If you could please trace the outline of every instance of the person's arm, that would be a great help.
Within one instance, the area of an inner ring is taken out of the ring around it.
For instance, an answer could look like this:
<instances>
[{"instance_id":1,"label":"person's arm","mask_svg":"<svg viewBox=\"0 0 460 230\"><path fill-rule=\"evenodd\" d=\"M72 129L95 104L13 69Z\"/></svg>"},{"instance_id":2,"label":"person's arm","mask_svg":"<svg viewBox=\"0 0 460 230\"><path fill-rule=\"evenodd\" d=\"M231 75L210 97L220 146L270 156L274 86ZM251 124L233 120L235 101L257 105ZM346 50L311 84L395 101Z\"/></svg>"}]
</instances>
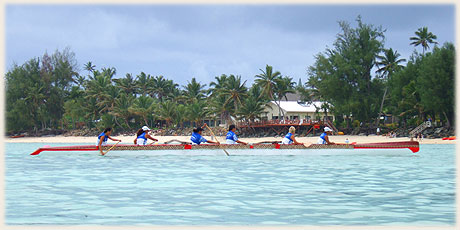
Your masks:
<instances>
[{"instance_id":1,"label":"person's arm","mask_svg":"<svg viewBox=\"0 0 460 230\"><path fill-rule=\"evenodd\" d=\"M294 144L304 144L296 141L298 140L295 139L294 133L291 137L292 141L293 139Z\"/></svg>"},{"instance_id":2,"label":"person's arm","mask_svg":"<svg viewBox=\"0 0 460 230\"><path fill-rule=\"evenodd\" d=\"M103 140L105 136L106 135L102 136L101 136L100 140L99 138L98 148L100 151L101 155L105 155L104 154L101 147Z\"/></svg>"},{"instance_id":3,"label":"person's arm","mask_svg":"<svg viewBox=\"0 0 460 230\"><path fill-rule=\"evenodd\" d=\"M334 142L330 142L327 134L325 137L325 140L328 145L329 144L336 144Z\"/></svg>"},{"instance_id":4,"label":"person's arm","mask_svg":"<svg viewBox=\"0 0 460 230\"><path fill-rule=\"evenodd\" d=\"M108 137L109 139L113 141L117 141L121 142L121 140L113 138L109 136ZM102 140L102 137L101 138Z\"/></svg>"},{"instance_id":5,"label":"person's arm","mask_svg":"<svg viewBox=\"0 0 460 230\"><path fill-rule=\"evenodd\" d=\"M235 141L238 143L247 145L248 143L240 141L240 140Z\"/></svg>"},{"instance_id":6,"label":"person's arm","mask_svg":"<svg viewBox=\"0 0 460 230\"><path fill-rule=\"evenodd\" d=\"M146 134L145 137L149 139L154 141L158 141L159 140L152 137L148 134Z\"/></svg>"},{"instance_id":7,"label":"person's arm","mask_svg":"<svg viewBox=\"0 0 460 230\"><path fill-rule=\"evenodd\" d=\"M216 140L217 141L213 141L207 140L203 137L202 138L200 141L201 142L206 142L214 144L220 144L220 142Z\"/></svg>"},{"instance_id":8,"label":"person's arm","mask_svg":"<svg viewBox=\"0 0 460 230\"><path fill-rule=\"evenodd\" d=\"M134 140L134 144L137 145L137 136Z\"/></svg>"},{"instance_id":9,"label":"person's arm","mask_svg":"<svg viewBox=\"0 0 460 230\"><path fill-rule=\"evenodd\" d=\"M219 144L221 143L217 141L213 141L207 140L206 142L214 144Z\"/></svg>"}]
</instances>

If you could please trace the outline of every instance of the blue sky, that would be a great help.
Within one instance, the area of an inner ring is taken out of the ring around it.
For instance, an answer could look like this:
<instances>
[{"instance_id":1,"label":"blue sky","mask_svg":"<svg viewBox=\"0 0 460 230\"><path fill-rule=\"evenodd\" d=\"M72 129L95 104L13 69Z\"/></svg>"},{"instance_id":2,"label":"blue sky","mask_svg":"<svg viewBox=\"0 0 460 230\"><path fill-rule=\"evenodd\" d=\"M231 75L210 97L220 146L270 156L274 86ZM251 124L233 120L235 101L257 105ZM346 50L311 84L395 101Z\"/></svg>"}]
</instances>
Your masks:
<instances>
[{"instance_id":1,"label":"blue sky","mask_svg":"<svg viewBox=\"0 0 460 230\"><path fill-rule=\"evenodd\" d=\"M314 56L332 46L337 34L341 32L337 21L347 21L356 26L355 19L360 14L364 23L380 26L386 30L385 47L395 49L407 60L415 49L421 52L421 47L415 48L409 45L409 39L418 28L425 26L438 37L438 43L455 42L455 6L451 4L437 5L418 4L408 5L317 5L311 4L289 5L155 5L58 5L54 4L44 5L7 4L5 9L6 15L6 66L8 71L14 63L21 65L26 61L34 57L41 57L45 52L52 53L57 49L62 50L68 46L75 54L80 68L79 74L88 75L82 66L90 60L99 69L103 67L115 67L117 71L116 77L124 77L128 72L135 76L143 72L155 76L161 75L182 85L193 77L206 85L222 74L240 75L251 84L255 75L268 64L285 75L292 77L296 82L300 77L304 83L307 78L306 69L314 63Z\"/></svg>"}]
</instances>

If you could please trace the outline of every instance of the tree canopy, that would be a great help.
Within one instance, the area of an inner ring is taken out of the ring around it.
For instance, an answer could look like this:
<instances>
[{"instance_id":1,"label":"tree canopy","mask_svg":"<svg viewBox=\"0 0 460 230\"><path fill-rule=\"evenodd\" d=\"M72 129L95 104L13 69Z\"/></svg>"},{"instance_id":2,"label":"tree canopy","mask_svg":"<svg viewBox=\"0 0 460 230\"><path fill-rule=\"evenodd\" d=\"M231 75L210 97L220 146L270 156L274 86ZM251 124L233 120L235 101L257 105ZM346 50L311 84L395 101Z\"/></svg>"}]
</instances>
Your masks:
<instances>
[{"instance_id":1,"label":"tree canopy","mask_svg":"<svg viewBox=\"0 0 460 230\"><path fill-rule=\"evenodd\" d=\"M267 63L253 78L255 84L247 85L247 76L232 74L222 74L209 83L199 81L193 77L182 86L162 75L154 76L148 73L126 73L124 77L116 78L117 71L115 67L98 67L91 61L86 62L81 74L74 53L67 48L62 51L57 50L51 55L46 53L41 57L32 58L21 65L13 65L5 75L7 132L39 131L45 129L101 129L107 126L116 126L118 130L130 130L141 125L176 127L199 125L206 119L215 119L228 124L238 121L248 122L263 119L265 107L272 101L277 105L280 117L287 119L279 103L290 93L300 94L304 101L322 101L324 106L317 109L328 111L336 116L336 126L345 128L358 121L370 125L375 121L377 126L380 114L392 114L400 119L399 124L416 125L429 117L453 128L454 121L455 46L448 42L438 48L436 38L425 26L415 32L416 36L408 38L412 45L424 47L422 54L414 52L407 62L397 51L385 46L385 29L365 23L357 16L355 28L345 21L339 22L340 30L331 46L316 55L314 63L308 67L306 76L286 76ZM434 44L431 53L429 44ZM298 83L293 81L298 78Z\"/></svg>"}]
</instances>

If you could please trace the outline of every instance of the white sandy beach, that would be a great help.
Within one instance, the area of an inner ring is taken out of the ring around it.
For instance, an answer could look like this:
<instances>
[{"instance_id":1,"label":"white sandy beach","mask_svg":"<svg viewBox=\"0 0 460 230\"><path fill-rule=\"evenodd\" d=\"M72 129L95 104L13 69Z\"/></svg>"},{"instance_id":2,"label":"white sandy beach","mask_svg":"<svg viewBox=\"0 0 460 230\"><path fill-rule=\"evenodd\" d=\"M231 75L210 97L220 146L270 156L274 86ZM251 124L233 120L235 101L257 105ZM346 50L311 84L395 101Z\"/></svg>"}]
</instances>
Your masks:
<instances>
[{"instance_id":1,"label":"white sandy beach","mask_svg":"<svg viewBox=\"0 0 460 230\"><path fill-rule=\"evenodd\" d=\"M60 136L44 137L33 137L11 138L5 138L3 142L10 143L96 143L97 137L67 136ZM402 141L410 141L410 138L404 137L389 138L384 136L371 135L367 136L336 135L335 135L330 137L330 141L338 143L344 143L347 137L350 143L354 142L361 143L389 142ZM153 136L161 143L172 140L190 141L190 136ZM241 141L252 143L256 143L266 141L281 141L283 138L267 137L262 138L240 138ZM455 144L457 140L442 140L441 138L433 139L425 139L420 142L422 144ZM117 139L121 139L123 144L133 144L135 136L112 136ZM297 137L296 139L300 142L307 143L316 143L318 137ZM218 136L218 141L223 142L226 138L222 136ZM204 135L205 138L212 140L210 136Z\"/></svg>"}]
</instances>

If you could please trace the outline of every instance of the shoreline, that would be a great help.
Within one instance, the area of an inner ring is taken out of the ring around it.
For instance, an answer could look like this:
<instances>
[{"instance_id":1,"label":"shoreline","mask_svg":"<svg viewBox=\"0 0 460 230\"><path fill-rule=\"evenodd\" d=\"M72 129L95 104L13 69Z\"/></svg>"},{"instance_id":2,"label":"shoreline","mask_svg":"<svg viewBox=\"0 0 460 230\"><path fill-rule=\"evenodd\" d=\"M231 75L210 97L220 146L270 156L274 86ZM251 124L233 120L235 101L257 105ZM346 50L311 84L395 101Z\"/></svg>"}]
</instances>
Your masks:
<instances>
[{"instance_id":1,"label":"shoreline","mask_svg":"<svg viewBox=\"0 0 460 230\"><path fill-rule=\"evenodd\" d=\"M7 143L91 143L95 143L98 137L71 136L55 135L57 136L45 137L28 137L12 138L4 137L4 142ZM406 137L402 137L390 138L383 136L371 135L367 136L349 135L334 135L329 137L331 142L340 143L344 143L347 137L350 143L354 142L361 143L390 142L410 141L410 138ZM172 140L176 140L190 142L190 136L157 136L151 135L155 138L159 140L159 143L163 143ZM254 143L266 141L282 141L281 137L263 137L259 138L238 138L242 141L250 143ZM456 140L442 140L441 138L431 139L427 139L425 138L418 143L423 144L456 144ZM113 138L122 140L121 144L133 144L135 136L113 136ZM296 137L297 141L305 143L316 143L319 137L315 136L316 137ZM226 138L223 136L217 136L217 138L222 144ZM211 136L203 135L207 140L212 140ZM109 143L114 141L108 140Z\"/></svg>"}]
</instances>

